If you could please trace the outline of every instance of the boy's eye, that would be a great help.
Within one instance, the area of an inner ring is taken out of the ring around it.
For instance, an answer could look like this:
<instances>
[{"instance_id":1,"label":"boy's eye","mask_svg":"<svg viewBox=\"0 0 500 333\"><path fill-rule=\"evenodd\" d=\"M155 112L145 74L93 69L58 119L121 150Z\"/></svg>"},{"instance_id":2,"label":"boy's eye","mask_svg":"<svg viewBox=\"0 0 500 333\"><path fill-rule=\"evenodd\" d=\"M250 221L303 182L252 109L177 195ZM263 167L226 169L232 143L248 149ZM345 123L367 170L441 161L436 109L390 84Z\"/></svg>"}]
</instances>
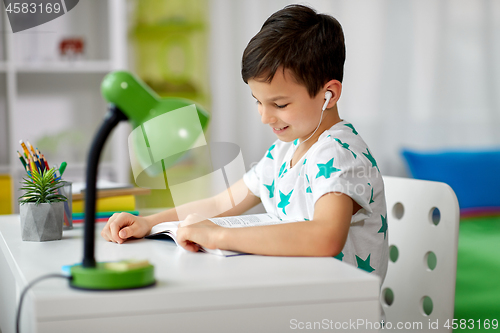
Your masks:
<instances>
[{"instance_id":1,"label":"boy's eye","mask_svg":"<svg viewBox=\"0 0 500 333\"><path fill-rule=\"evenodd\" d=\"M282 109L288 106L288 104L280 105L276 104L276 107Z\"/></svg>"}]
</instances>

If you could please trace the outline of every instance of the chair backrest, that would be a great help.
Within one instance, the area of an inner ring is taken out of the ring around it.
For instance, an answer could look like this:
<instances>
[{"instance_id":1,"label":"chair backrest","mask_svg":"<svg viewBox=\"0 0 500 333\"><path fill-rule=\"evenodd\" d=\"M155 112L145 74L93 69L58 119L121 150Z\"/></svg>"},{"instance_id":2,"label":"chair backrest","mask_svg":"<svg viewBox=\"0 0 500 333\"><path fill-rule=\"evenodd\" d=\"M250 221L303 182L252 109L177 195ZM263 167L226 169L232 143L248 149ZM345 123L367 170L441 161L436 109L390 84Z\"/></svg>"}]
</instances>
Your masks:
<instances>
[{"instance_id":1,"label":"chair backrest","mask_svg":"<svg viewBox=\"0 0 500 333\"><path fill-rule=\"evenodd\" d=\"M454 309L459 219L459 206L455 193L446 183L384 176L387 211L388 236L390 256L387 274L381 289L381 300L386 316L386 322L396 328L397 323L401 323L405 331L430 331L434 332L449 331L444 325L448 319L451 327Z\"/></svg>"}]
</instances>

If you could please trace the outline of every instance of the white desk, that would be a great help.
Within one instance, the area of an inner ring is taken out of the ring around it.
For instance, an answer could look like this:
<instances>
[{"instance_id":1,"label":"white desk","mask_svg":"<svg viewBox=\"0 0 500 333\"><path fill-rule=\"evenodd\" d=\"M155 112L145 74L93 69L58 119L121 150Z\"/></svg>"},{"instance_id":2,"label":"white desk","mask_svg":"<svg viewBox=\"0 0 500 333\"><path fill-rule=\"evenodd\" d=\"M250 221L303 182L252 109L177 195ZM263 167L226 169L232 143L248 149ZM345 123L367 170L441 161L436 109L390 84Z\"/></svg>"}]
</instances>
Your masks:
<instances>
[{"instance_id":1,"label":"white desk","mask_svg":"<svg viewBox=\"0 0 500 333\"><path fill-rule=\"evenodd\" d=\"M225 258L207 254L186 252L171 242L145 239L130 241L121 245L105 242L99 235L96 239L96 260L101 261L112 261L130 258L147 259L155 265L156 287L145 289L124 291L94 292L71 289L64 279L51 279L38 283L27 296L23 305L21 332L184 332L273 332L308 331L305 325L317 323L329 327L363 321L374 323L379 319L379 278L331 258L266 257L249 255ZM26 284L38 277L50 273L60 273L63 265L81 262L83 229L78 225L72 230L64 232L62 240L47 242L22 242L18 215L0 216L0 327L2 333L14 332L15 312L20 293ZM362 329L359 325L357 332L374 331ZM101 230L103 225L96 226L96 232Z\"/></svg>"}]
</instances>

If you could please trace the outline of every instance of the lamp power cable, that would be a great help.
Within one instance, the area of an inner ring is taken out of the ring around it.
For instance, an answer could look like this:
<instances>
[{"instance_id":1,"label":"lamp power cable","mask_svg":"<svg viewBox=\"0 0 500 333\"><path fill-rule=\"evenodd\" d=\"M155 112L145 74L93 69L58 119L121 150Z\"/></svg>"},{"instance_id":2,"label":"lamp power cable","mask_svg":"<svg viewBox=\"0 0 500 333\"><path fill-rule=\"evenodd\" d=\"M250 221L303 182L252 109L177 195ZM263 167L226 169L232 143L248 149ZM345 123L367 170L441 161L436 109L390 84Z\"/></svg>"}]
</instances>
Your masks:
<instances>
[{"instance_id":1,"label":"lamp power cable","mask_svg":"<svg viewBox=\"0 0 500 333\"><path fill-rule=\"evenodd\" d=\"M28 291L36 284L44 280L52 278L63 278L69 280L73 277L67 275L54 273L55 274L49 274L39 277L32 281L27 285L26 285L21 294L20 297L17 309L16 316L16 333L20 333L20 320L21 312L23 301Z\"/></svg>"}]
</instances>

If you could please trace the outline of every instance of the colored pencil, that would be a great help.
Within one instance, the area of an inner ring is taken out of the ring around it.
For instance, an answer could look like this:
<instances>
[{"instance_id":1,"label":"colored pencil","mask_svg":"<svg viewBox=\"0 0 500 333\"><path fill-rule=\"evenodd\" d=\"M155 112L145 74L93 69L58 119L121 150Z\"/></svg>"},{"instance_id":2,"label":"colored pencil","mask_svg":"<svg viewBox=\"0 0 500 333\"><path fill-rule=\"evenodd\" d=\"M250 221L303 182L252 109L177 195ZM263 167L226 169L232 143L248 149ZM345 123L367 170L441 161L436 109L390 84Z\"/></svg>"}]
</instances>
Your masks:
<instances>
[{"instance_id":1,"label":"colored pencil","mask_svg":"<svg viewBox=\"0 0 500 333\"><path fill-rule=\"evenodd\" d=\"M26 162L23 157L19 152L20 151L17 151L18 155L18 156L26 171L28 171Z\"/></svg>"},{"instance_id":2,"label":"colored pencil","mask_svg":"<svg viewBox=\"0 0 500 333\"><path fill-rule=\"evenodd\" d=\"M36 168L35 164L32 158L30 157L32 156L28 156L28 161L30 168L31 173L33 173Z\"/></svg>"},{"instance_id":3,"label":"colored pencil","mask_svg":"<svg viewBox=\"0 0 500 333\"><path fill-rule=\"evenodd\" d=\"M40 161L37 156L36 153L33 157L33 159L37 168L41 175L42 173L43 175L43 169L41 165Z\"/></svg>"},{"instance_id":4,"label":"colored pencil","mask_svg":"<svg viewBox=\"0 0 500 333\"><path fill-rule=\"evenodd\" d=\"M62 176L66 168L67 164L67 163L63 161L60 166L59 168L59 172L62 178Z\"/></svg>"},{"instance_id":5,"label":"colored pencil","mask_svg":"<svg viewBox=\"0 0 500 333\"><path fill-rule=\"evenodd\" d=\"M40 164L40 163L37 158L36 156L37 155L33 156L33 159L36 166L40 174L43 174L43 170Z\"/></svg>"},{"instance_id":6,"label":"colored pencil","mask_svg":"<svg viewBox=\"0 0 500 333\"><path fill-rule=\"evenodd\" d=\"M38 160L42 170L45 172L46 171L48 171L48 168L47 170L44 162L41 157L41 154L39 155L38 156ZM37 154L40 154L39 153L37 149Z\"/></svg>"},{"instance_id":7,"label":"colored pencil","mask_svg":"<svg viewBox=\"0 0 500 333\"><path fill-rule=\"evenodd\" d=\"M26 158L27 158L32 155L29 152L29 151L23 141L24 140L20 140L19 142L21 145L25 154L26 154Z\"/></svg>"},{"instance_id":8,"label":"colored pencil","mask_svg":"<svg viewBox=\"0 0 500 333\"><path fill-rule=\"evenodd\" d=\"M31 151L33 155L33 156L37 156L37 155L33 147L29 142L28 140L26 143L29 148Z\"/></svg>"},{"instance_id":9,"label":"colored pencil","mask_svg":"<svg viewBox=\"0 0 500 333\"><path fill-rule=\"evenodd\" d=\"M48 163L47 160L46 160L44 155L42 153L41 157L42 155L42 159L44 163L47 170L51 169L50 168Z\"/></svg>"}]
</instances>

